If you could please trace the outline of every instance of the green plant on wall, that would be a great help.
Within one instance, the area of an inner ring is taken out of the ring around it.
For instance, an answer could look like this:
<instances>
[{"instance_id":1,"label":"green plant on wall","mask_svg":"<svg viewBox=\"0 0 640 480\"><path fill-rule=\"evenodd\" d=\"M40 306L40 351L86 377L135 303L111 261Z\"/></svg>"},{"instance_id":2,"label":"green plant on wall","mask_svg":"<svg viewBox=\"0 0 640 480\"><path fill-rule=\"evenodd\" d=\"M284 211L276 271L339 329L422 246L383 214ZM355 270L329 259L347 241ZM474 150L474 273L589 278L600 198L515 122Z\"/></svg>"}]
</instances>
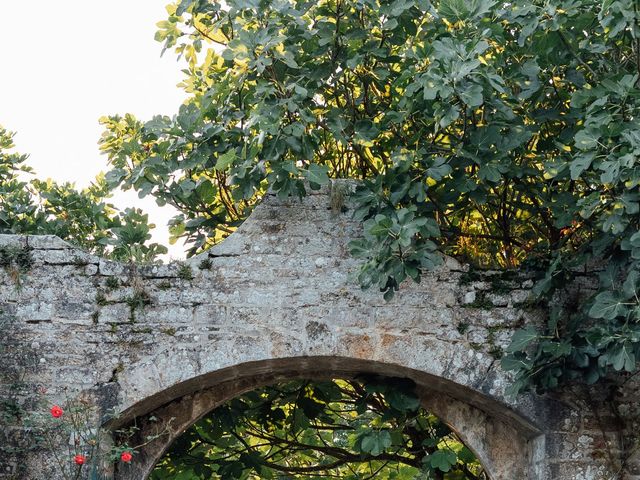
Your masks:
<instances>
[{"instance_id":1,"label":"green plant on wall","mask_svg":"<svg viewBox=\"0 0 640 480\"><path fill-rule=\"evenodd\" d=\"M135 461L136 452L144 445L133 445L130 442L139 429L134 425L112 432L105 430L100 426L98 410L91 400L81 399L67 399L63 406L55 404L24 417L23 423L36 447L45 447L50 458L49 464L60 478L67 480L89 479L94 480L106 480L112 478L111 469L115 461L125 465ZM170 427L170 422L166 426L157 428L155 432L147 436L144 444L151 442L168 434ZM114 432L119 441L114 444L104 444L103 440L110 437ZM45 404L44 391L39 391L40 404ZM108 415L109 419L113 419L116 415Z\"/></svg>"},{"instance_id":2,"label":"green plant on wall","mask_svg":"<svg viewBox=\"0 0 640 480\"><path fill-rule=\"evenodd\" d=\"M18 290L22 288L22 277L31 269L33 262L31 255L31 249L27 246L20 247L14 246L0 246L0 268L3 269L13 282Z\"/></svg>"}]
</instances>

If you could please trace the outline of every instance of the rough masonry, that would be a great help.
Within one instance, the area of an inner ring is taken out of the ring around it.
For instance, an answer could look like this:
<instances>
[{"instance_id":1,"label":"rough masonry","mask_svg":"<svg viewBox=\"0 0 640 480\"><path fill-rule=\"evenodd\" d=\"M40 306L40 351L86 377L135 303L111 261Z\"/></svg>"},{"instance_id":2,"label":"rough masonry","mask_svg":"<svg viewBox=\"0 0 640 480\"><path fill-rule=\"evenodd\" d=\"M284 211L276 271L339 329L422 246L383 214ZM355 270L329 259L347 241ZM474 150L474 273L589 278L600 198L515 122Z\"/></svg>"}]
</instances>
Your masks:
<instances>
[{"instance_id":1,"label":"rough masonry","mask_svg":"<svg viewBox=\"0 0 640 480\"><path fill-rule=\"evenodd\" d=\"M330 188L297 200L268 195L243 225L221 244L187 262L164 265L130 265L111 262L85 253L54 237L0 236L0 247L6 252L29 252L23 269L0 268L0 406L17 405L26 412L43 408L35 399L37 390L50 404L78 397L90 399L103 413L114 408L120 415L102 426L109 432L136 421L141 437L161 426L168 432L142 448L128 467L117 466L113 474L117 480L143 480L171 442L195 421L222 402L262 385L293 378L347 378L363 373L412 378L417 384L425 407L444 419L476 454L494 480L595 480L640 478L636 457L637 399L633 379L587 390L578 386L553 395L509 397L504 393L510 380L498 363L513 331L524 324L544 321L543 313L527 303L532 279L495 272L473 272L450 257L438 271L426 274L419 285L407 283L390 303L377 291L362 291L351 277L359 264L348 254L347 242L361 233L348 208L332 209ZM6 409L0 417L0 479L55 479L55 465L31 449L23 420Z\"/></svg>"}]
</instances>

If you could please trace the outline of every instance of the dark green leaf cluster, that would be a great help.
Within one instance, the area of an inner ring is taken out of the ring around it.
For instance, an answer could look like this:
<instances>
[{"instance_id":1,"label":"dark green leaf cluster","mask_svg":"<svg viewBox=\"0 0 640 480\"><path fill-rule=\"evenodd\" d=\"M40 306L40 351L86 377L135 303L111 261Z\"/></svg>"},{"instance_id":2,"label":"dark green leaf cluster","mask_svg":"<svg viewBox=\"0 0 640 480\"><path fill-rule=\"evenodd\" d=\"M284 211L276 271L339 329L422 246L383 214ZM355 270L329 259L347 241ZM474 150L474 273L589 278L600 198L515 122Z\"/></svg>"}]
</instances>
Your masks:
<instances>
[{"instance_id":1,"label":"dark green leaf cluster","mask_svg":"<svg viewBox=\"0 0 640 480\"><path fill-rule=\"evenodd\" d=\"M305 179L313 189L327 182L327 176L365 178L354 197L357 217L364 221L364 237L351 245L354 254L363 259L359 278L363 287L378 286L388 300L407 277L419 282L421 272L440 263L437 250L467 259L481 266L512 268L528 264L547 268L535 292L547 298L599 258L615 270L587 308L554 312L544 330L517 335L503 366L516 371L516 391L535 385L544 389L578 377L594 381L612 370L634 371L640 351L637 285L630 278L640 262L640 123L640 29L636 2L581 0L516 0L511 2L443 0L337 0L307 1L233 0L223 3L207 0L181 0L168 7L169 19L160 23L157 39L188 61L184 86L190 97L175 117L157 117L143 124L130 117L105 119L103 146L115 168L108 175L113 185L132 187L178 207L183 213L173 221L173 234L191 241L193 253L229 233L246 215L267 187L284 196L305 194Z\"/></svg>"},{"instance_id":2,"label":"dark green leaf cluster","mask_svg":"<svg viewBox=\"0 0 640 480\"><path fill-rule=\"evenodd\" d=\"M217 478L224 480L258 479L337 478L356 480L379 478L402 480L431 478L444 480L483 479L488 478L473 455L446 425L421 408L410 381L402 379L379 379L370 378L357 381L306 382L298 381L262 388L243 395L215 409L183 434L173 445L156 467L151 478L191 480Z\"/></svg>"},{"instance_id":3,"label":"dark green leaf cluster","mask_svg":"<svg viewBox=\"0 0 640 480\"><path fill-rule=\"evenodd\" d=\"M172 239L185 238L193 255L224 237L238 226L268 188L282 197L301 196L338 176L364 179L354 197L356 216L364 222L364 237L350 245L362 262L360 284L379 287L388 300L407 278L419 281L422 272L439 264L439 250L483 266L514 268L527 264L546 268L535 293L547 298L599 261L608 271L588 306L551 312L548 324L536 333L519 334L502 364L516 373L515 391L534 386L544 389L578 377L592 382L612 371L635 371L640 351L637 329L640 302L634 274L640 269L640 87L640 15L636 2L581 0L470 0L228 0L180 0L168 7L168 19L159 23L157 39L187 61L183 86L189 97L177 114L140 122L130 115L104 118L105 131L100 143L113 168L91 196L100 197L103 188L131 188L181 211L171 222ZM0 211L0 219L14 231L27 231L32 204L16 178L2 185L13 208ZM50 194L48 218L64 218L55 205L77 203L68 188L40 186ZM61 220L58 228L79 239L88 238L82 224ZM20 168L20 157L4 155L4 170ZM102 220L91 227L109 230ZM141 238L131 227L125 236Z\"/></svg>"}]
</instances>

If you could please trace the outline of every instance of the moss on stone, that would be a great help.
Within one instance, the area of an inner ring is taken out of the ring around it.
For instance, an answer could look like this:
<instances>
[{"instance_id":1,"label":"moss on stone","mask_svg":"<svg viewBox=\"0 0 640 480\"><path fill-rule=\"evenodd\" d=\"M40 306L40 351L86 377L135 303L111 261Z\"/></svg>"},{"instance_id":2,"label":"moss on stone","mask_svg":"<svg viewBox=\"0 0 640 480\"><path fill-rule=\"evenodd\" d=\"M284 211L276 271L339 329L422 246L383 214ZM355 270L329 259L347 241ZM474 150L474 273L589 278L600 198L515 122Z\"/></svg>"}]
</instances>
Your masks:
<instances>
[{"instance_id":1,"label":"moss on stone","mask_svg":"<svg viewBox=\"0 0 640 480\"><path fill-rule=\"evenodd\" d=\"M494 359L499 360L503 357L504 353L503 349L499 346L493 346L488 352Z\"/></svg>"},{"instance_id":2,"label":"moss on stone","mask_svg":"<svg viewBox=\"0 0 640 480\"><path fill-rule=\"evenodd\" d=\"M105 282L106 287L110 290L114 290L120 287L120 283L117 277L108 277Z\"/></svg>"},{"instance_id":3,"label":"moss on stone","mask_svg":"<svg viewBox=\"0 0 640 480\"><path fill-rule=\"evenodd\" d=\"M334 214L345 213L348 209L346 206L346 199L348 195L348 185L341 183L336 182L332 182L331 186L330 195L330 208Z\"/></svg>"},{"instance_id":4,"label":"moss on stone","mask_svg":"<svg viewBox=\"0 0 640 480\"><path fill-rule=\"evenodd\" d=\"M210 259L206 258L200 262L200 263L198 267L201 270L210 270L212 267L212 263Z\"/></svg>"},{"instance_id":5,"label":"moss on stone","mask_svg":"<svg viewBox=\"0 0 640 480\"><path fill-rule=\"evenodd\" d=\"M129 322L134 323L136 319L135 314L136 310L144 308L146 306L151 304L151 298L145 290L140 288L136 288L131 296L127 297L125 301L129 307L130 311Z\"/></svg>"},{"instance_id":6,"label":"moss on stone","mask_svg":"<svg viewBox=\"0 0 640 480\"><path fill-rule=\"evenodd\" d=\"M179 266L177 274L178 277L184 280L191 280L194 278L192 268L188 265L183 263Z\"/></svg>"},{"instance_id":7,"label":"moss on stone","mask_svg":"<svg viewBox=\"0 0 640 480\"><path fill-rule=\"evenodd\" d=\"M99 289L98 289L96 293L95 300L97 305L99 306L103 306L107 304L108 302L106 297L103 291Z\"/></svg>"},{"instance_id":8,"label":"moss on stone","mask_svg":"<svg viewBox=\"0 0 640 480\"><path fill-rule=\"evenodd\" d=\"M476 297L474 301L470 303L464 305L465 308L469 308L489 310L495 308L495 306L491 300L488 297L484 291L480 291L476 293Z\"/></svg>"},{"instance_id":9,"label":"moss on stone","mask_svg":"<svg viewBox=\"0 0 640 480\"><path fill-rule=\"evenodd\" d=\"M153 329L150 327L145 327L143 328L135 329L131 330L131 333L138 334L149 334L153 333Z\"/></svg>"},{"instance_id":10,"label":"moss on stone","mask_svg":"<svg viewBox=\"0 0 640 480\"><path fill-rule=\"evenodd\" d=\"M467 272L463 272L460 276L458 280L458 285L468 285L474 282L483 280L482 275L476 270L471 265Z\"/></svg>"}]
</instances>

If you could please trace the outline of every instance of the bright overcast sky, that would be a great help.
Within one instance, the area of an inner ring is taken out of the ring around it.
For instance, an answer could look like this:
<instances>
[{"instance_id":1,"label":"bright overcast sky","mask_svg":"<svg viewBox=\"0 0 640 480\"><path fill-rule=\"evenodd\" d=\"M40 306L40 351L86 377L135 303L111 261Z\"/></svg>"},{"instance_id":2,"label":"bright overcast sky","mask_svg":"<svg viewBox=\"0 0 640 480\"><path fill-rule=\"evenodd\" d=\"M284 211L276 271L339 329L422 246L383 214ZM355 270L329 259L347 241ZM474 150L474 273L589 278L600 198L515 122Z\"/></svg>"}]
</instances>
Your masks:
<instances>
[{"instance_id":1,"label":"bright overcast sky","mask_svg":"<svg viewBox=\"0 0 640 480\"><path fill-rule=\"evenodd\" d=\"M169 50L161 59L161 44L154 40L155 23L166 18L165 6L170 0L42 0L16 1L0 0L0 125L17 133L15 139L17 150L30 155L28 164L34 168L38 177L74 182L79 186L86 186L98 172L107 170L106 160L99 152L97 142L102 131L97 119L102 115L131 113L145 121L158 113L174 115L185 95L175 85L182 79L181 66ZM134 206L144 208L157 226L154 238L168 246L165 223L173 213L157 207L151 197L139 201L135 192L115 196L113 202L120 208ZM183 256L181 246L177 245L169 251L173 257Z\"/></svg>"}]
</instances>

